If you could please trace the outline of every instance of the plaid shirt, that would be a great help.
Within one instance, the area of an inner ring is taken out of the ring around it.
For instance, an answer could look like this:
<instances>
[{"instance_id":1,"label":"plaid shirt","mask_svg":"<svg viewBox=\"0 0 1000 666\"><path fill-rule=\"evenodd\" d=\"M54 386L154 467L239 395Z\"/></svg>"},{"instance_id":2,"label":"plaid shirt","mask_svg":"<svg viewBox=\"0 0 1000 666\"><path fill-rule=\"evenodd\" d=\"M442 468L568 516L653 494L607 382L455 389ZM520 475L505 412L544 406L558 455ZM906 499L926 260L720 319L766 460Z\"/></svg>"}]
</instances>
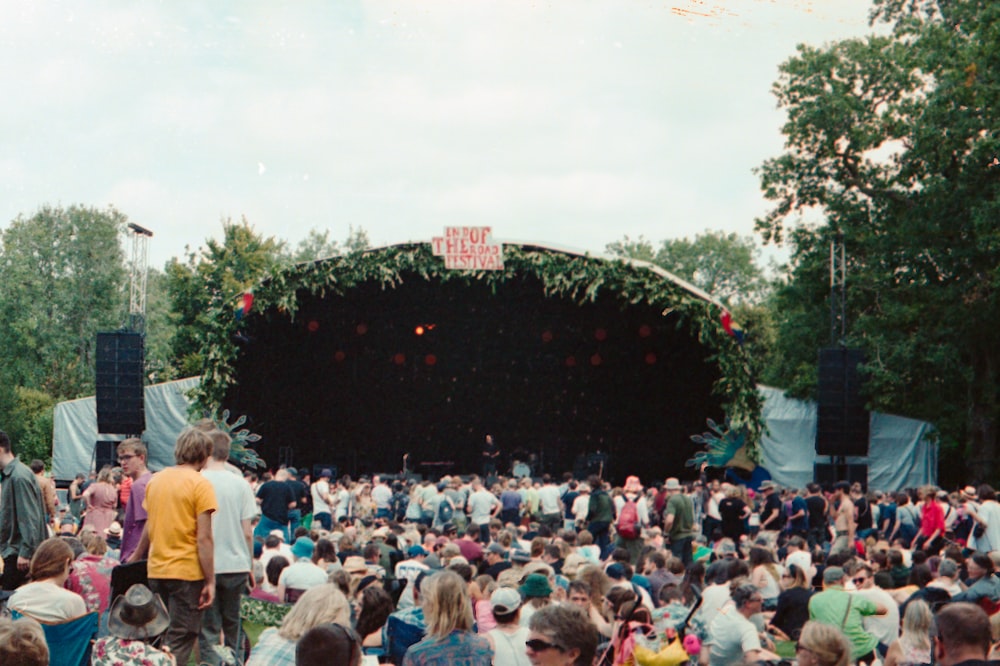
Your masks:
<instances>
[{"instance_id":1,"label":"plaid shirt","mask_svg":"<svg viewBox=\"0 0 1000 666\"><path fill-rule=\"evenodd\" d=\"M279 635L277 628L270 628L261 633L258 643L254 646L250 655L245 666L295 666L295 654L296 642L288 640Z\"/></svg>"}]
</instances>

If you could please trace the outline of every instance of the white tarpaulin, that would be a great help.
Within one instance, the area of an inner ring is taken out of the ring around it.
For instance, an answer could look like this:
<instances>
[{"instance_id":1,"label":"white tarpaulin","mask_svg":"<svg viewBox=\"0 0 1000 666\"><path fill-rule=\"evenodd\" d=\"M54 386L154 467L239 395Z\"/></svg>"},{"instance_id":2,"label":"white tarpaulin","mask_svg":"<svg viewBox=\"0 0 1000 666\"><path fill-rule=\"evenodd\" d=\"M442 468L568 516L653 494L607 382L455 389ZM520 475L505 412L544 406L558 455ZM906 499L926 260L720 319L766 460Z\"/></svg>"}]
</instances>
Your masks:
<instances>
[{"instance_id":1,"label":"white tarpaulin","mask_svg":"<svg viewBox=\"0 0 1000 666\"><path fill-rule=\"evenodd\" d=\"M933 427L928 423L908 418L872 412L870 418L869 457L846 457L846 463L868 463L868 488L894 491L904 488L937 483L937 447L931 436ZM800 488L814 479L814 463L830 462L829 456L816 456L815 449L817 407L815 403L785 397L782 390L760 385L759 389L764 399L763 415L767 430L762 441L762 464L771 474L773 479L781 485Z\"/></svg>"},{"instance_id":2,"label":"white tarpaulin","mask_svg":"<svg viewBox=\"0 0 1000 666\"><path fill-rule=\"evenodd\" d=\"M868 463L869 488L884 490L894 490L937 482L937 447L930 436L933 429L928 423L898 416L871 413L869 458L847 458L847 463ZM782 390L760 385L760 391L764 399L763 415L767 430L762 442L762 464L777 482L786 486L802 487L813 480L815 462L829 462L828 457L817 457L814 449L817 414L816 403L786 398ZM176 437L189 422L188 411L191 403L185 394L199 382L197 377L145 387L146 432L143 437L149 450L149 467L155 470L174 464L173 450ZM68 479L93 467L97 434L95 398L91 397L57 404L54 416L53 471L55 478Z\"/></svg>"},{"instance_id":3,"label":"white tarpaulin","mask_svg":"<svg viewBox=\"0 0 1000 666\"><path fill-rule=\"evenodd\" d=\"M53 452L53 477L60 479L71 479L79 472L86 472L94 467L96 443L97 439L122 439L122 437L97 435L96 398L88 397L56 404L54 412ZM174 464L173 450L176 438L189 422L188 410L191 404L185 393L197 386L199 378L195 377L145 387L144 394L146 429L143 438L148 448L149 467L155 471Z\"/></svg>"}]
</instances>

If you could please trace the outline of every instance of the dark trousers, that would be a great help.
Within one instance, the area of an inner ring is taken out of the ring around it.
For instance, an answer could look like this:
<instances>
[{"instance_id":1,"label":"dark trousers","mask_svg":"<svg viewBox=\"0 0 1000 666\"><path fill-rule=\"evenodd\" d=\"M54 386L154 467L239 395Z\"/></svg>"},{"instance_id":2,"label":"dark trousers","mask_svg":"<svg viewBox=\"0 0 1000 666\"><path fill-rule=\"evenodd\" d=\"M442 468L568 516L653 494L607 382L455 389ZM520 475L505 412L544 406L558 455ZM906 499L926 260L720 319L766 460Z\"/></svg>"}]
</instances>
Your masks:
<instances>
[{"instance_id":1,"label":"dark trousers","mask_svg":"<svg viewBox=\"0 0 1000 666\"><path fill-rule=\"evenodd\" d=\"M693 561L693 554L692 550L693 536L680 539L671 539L670 548L673 555L681 560L686 568L690 567Z\"/></svg>"},{"instance_id":2,"label":"dark trousers","mask_svg":"<svg viewBox=\"0 0 1000 666\"><path fill-rule=\"evenodd\" d=\"M8 591L12 591L28 581L28 570L21 571L17 566L18 554L14 554L3 558L4 566L4 570L2 576L0 576L0 589Z\"/></svg>"},{"instance_id":3,"label":"dark trousers","mask_svg":"<svg viewBox=\"0 0 1000 666\"><path fill-rule=\"evenodd\" d=\"M594 521L589 523L588 528L592 535L594 542L600 549L603 557L604 552L608 547L610 543L610 536L609 534L610 522L606 521Z\"/></svg>"},{"instance_id":4,"label":"dark trousers","mask_svg":"<svg viewBox=\"0 0 1000 666\"><path fill-rule=\"evenodd\" d=\"M225 646L232 649L234 653L239 654L240 620L240 603L242 594L247 588L249 573L236 573L216 574L215 599L211 607L203 611L199 643L200 662L215 666L221 665L222 661L213 648L220 645L220 638L224 635Z\"/></svg>"},{"instance_id":5,"label":"dark trousers","mask_svg":"<svg viewBox=\"0 0 1000 666\"><path fill-rule=\"evenodd\" d=\"M154 579L149 580L151 590L162 598L169 612L170 623L163 639L176 658L177 664L187 664L199 636L203 612L198 609L199 600L204 581L189 581L170 579Z\"/></svg>"}]
</instances>

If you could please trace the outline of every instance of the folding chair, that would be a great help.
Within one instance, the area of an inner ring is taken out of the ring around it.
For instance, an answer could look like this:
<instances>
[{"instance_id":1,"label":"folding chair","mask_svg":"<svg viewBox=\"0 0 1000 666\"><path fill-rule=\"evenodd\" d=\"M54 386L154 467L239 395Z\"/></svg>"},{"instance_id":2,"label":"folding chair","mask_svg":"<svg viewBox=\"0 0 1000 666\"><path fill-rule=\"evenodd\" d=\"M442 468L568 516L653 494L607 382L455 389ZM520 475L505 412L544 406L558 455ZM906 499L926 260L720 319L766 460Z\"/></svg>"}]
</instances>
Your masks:
<instances>
[{"instance_id":1,"label":"folding chair","mask_svg":"<svg viewBox=\"0 0 1000 666\"><path fill-rule=\"evenodd\" d=\"M98 629L98 613L94 611L75 619L60 623L50 623L39 621L44 632L50 655L49 666L88 666L90 662L92 644ZM16 610L12 609L11 613L13 618L27 617Z\"/></svg>"}]
</instances>

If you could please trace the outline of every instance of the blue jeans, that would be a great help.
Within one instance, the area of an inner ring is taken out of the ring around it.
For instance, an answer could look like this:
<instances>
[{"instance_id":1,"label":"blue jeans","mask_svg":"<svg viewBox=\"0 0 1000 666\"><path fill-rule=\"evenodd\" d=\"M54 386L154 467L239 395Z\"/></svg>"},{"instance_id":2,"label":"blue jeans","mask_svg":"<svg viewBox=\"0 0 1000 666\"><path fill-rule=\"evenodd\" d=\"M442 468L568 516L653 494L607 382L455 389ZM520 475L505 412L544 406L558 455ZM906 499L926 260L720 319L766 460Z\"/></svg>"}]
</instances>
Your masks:
<instances>
[{"instance_id":1,"label":"blue jeans","mask_svg":"<svg viewBox=\"0 0 1000 666\"><path fill-rule=\"evenodd\" d=\"M290 543L290 538L288 525L273 520L262 514L260 520L254 530L254 536L264 539L269 535L271 531L277 529L282 531L284 535L284 539L286 543Z\"/></svg>"}]
</instances>

